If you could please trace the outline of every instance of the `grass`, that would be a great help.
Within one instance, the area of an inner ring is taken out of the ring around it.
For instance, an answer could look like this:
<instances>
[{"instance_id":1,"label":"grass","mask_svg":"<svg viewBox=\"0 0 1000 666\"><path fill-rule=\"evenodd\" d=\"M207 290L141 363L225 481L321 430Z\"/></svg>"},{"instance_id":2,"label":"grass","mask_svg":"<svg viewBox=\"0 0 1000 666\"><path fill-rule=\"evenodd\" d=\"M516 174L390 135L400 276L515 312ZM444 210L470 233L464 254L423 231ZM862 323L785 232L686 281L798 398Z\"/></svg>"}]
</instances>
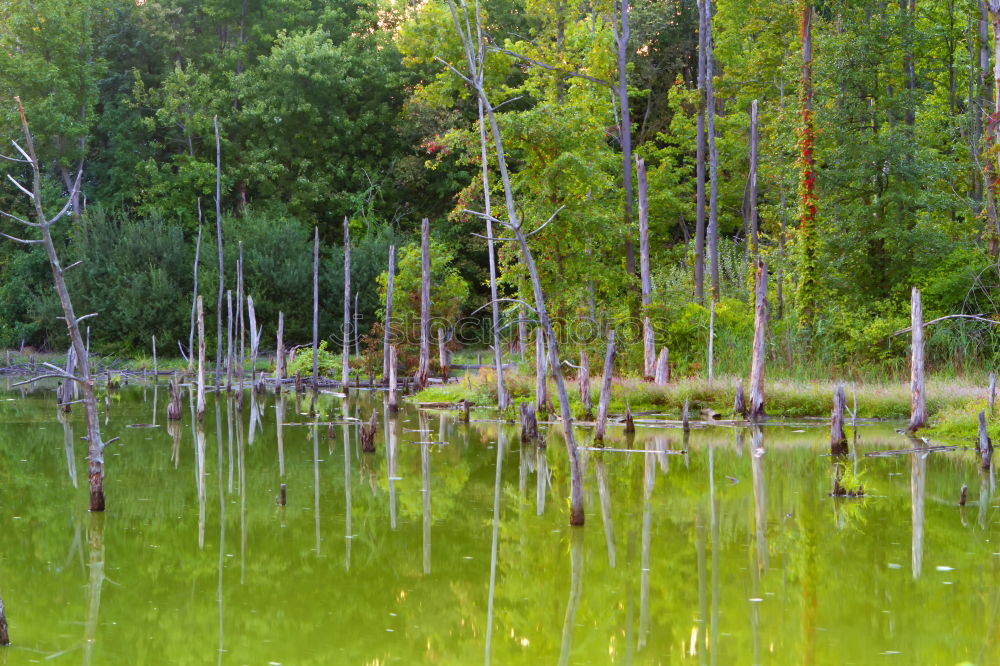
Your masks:
<instances>
[{"instance_id":1,"label":"grass","mask_svg":"<svg viewBox=\"0 0 1000 666\"><path fill-rule=\"evenodd\" d=\"M692 415L706 408L725 416L731 415L737 379L734 375L716 378L711 384L706 380L684 378L662 387L634 378L614 379L609 410L615 413L624 412L627 400L632 412L655 411L679 414L687 398ZM808 381L788 379L771 379L765 385L765 408L768 415L776 417L829 417L836 383L830 381ZM910 391L907 383L858 382L846 384L848 408L853 408L853 396L856 392L859 418L907 419L910 414ZM464 398L479 405L497 404L494 372L484 369L477 374L467 373L456 383L428 387L413 398L419 402L456 402ZM928 414L933 418L942 420L960 412L985 392L981 387L951 379L929 381L926 388ZM534 401L534 376L521 373L505 374L506 386L516 402ZM583 418L584 412L575 381L567 379L567 386L574 418ZM596 407L601 378L592 378L591 385L592 404ZM549 400L556 406L555 382L549 381Z\"/></svg>"}]
</instances>

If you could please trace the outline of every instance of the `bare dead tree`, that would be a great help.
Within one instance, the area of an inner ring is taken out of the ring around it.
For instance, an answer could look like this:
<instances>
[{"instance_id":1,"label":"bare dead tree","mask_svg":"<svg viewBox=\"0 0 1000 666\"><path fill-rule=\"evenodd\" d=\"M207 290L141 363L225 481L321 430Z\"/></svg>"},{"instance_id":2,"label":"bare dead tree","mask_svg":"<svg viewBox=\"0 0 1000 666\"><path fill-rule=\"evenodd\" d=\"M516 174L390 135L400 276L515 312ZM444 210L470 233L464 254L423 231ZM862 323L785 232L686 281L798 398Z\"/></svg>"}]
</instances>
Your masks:
<instances>
[{"instance_id":1,"label":"bare dead tree","mask_svg":"<svg viewBox=\"0 0 1000 666\"><path fill-rule=\"evenodd\" d=\"M420 321L420 338L418 368L414 380L415 387L419 390L426 386L429 373L430 321L430 268L429 245L429 219L423 218L421 226L421 256Z\"/></svg>"},{"instance_id":2,"label":"bare dead tree","mask_svg":"<svg viewBox=\"0 0 1000 666\"><path fill-rule=\"evenodd\" d=\"M349 342L350 320L350 248L349 219L345 216L343 224L344 230L344 280L345 280L342 360L342 369L341 378L342 390L347 394L349 381L349 359L350 347Z\"/></svg>"},{"instance_id":3,"label":"bare dead tree","mask_svg":"<svg viewBox=\"0 0 1000 666\"><path fill-rule=\"evenodd\" d=\"M551 370L559 396L561 417L571 470L570 524L576 526L584 524L582 470L573 431L571 410L561 368L557 340L547 311L543 292L535 263L527 241L528 235L519 219L506 162L502 138L493 107L487 95L482 81L475 77L479 62L483 61L483 36L478 0L475 5L476 33L472 31L468 9L463 5L461 20L453 0L448 0L455 27L462 41L469 71L472 77L465 75L448 62L441 61L471 87L482 102L493 136L499 170L504 191L507 217L506 221L496 218L492 219L513 233L513 240L518 244L532 284L536 314L547 339Z\"/></svg>"},{"instance_id":4,"label":"bare dead tree","mask_svg":"<svg viewBox=\"0 0 1000 666\"><path fill-rule=\"evenodd\" d=\"M219 269L217 299L216 319L217 323L215 385L219 387L221 378L222 336L222 308L224 292L224 266L221 203L221 152L218 119L216 115L213 119L216 149L216 178L215 201L218 265Z\"/></svg>"},{"instance_id":5,"label":"bare dead tree","mask_svg":"<svg viewBox=\"0 0 1000 666\"><path fill-rule=\"evenodd\" d=\"M32 205L35 222L10 213L0 212L4 216L39 234L40 238L22 238L0 232L0 236L25 245L43 245L52 271L55 289L59 298L78 369L76 375L50 364L44 364L51 372L28 381L35 381L44 377L58 377L66 381L74 381L79 385L85 409L87 428L90 498L89 507L92 512L105 510L103 450L107 444L101 438L96 399L91 375L90 360L79 325L82 320L96 315L96 313L77 317L65 280L66 273L79 263L62 267L51 233L52 226L70 211L82 176L82 163L65 205L52 217L46 214L43 203L41 170L26 115L19 96L15 98L20 117L25 144L23 148L16 142L11 142L22 157L4 157L11 162L27 164L30 169L32 181L30 190L15 182L19 189L27 195Z\"/></svg>"}]
</instances>

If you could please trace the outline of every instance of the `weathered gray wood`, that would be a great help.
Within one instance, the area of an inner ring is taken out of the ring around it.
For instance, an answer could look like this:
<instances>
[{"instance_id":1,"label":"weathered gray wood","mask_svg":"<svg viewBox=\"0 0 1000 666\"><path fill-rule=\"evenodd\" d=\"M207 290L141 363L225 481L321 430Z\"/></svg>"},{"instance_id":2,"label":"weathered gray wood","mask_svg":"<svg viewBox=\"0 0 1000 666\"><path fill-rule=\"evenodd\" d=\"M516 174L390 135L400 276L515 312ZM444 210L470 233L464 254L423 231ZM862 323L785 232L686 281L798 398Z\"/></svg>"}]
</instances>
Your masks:
<instances>
[{"instance_id":1,"label":"weathered gray wood","mask_svg":"<svg viewBox=\"0 0 1000 666\"><path fill-rule=\"evenodd\" d=\"M198 421L204 420L205 404L205 344L204 325L203 298L199 295L197 301L198 354L198 361L197 402L196 413Z\"/></svg>"},{"instance_id":2,"label":"weathered gray wood","mask_svg":"<svg viewBox=\"0 0 1000 666\"><path fill-rule=\"evenodd\" d=\"M990 470L993 450L992 441L988 435L984 412L980 411L978 415L978 442L977 446L981 459L981 468L985 470Z\"/></svg>"},{"instance_id":3,"label":"weathered gray wood","mask_svg":"<svg viewBox=\"0 0 1000 666\"><path fill-rule=\"evenodd\" d=\"M630 409L630 406L628 400L626 400L626 408L624 418L624 430L625 434L635 434L635 428L634 419Z\"/></svg>"},{"instance_id":4,"label":"weathered gray wood","mask_svg":"<svg viewBox=\"0 0 1000 666\"><path fill-rule=\"evenodd\" d=\"M359 318L358 304L359 298L359 292L355 290L354 304L353 327L353 335L355 351L356 356L360 357L360 339L358 322Z\"/></svg>"},{"instance_id":5,"label":"weathered gray wood","mask_svg":"<svg viewBox=\"0 0 1000 666\"><path fill-rule=\"evenodd\" d=\"M421 281L420 300L421 304L420 321L420 341L418 367L414 380L417 390L423 389L426 385L429 374L430 318L430 267L429 244L429 219L423 218L421 225Z\"/></svg>"},{"instance_id":6,"label":"weathered gray wood","mask_svg":"<svg viewBox=\"0 0 1000 666\"><path fill-rule=\"evenodd\" d=\"M349 377L349 361L350 349L349 345L350 315L351 273L349 219L345 215L343 223L344 243L344 277L345 287L344 291L343 324L342 368L341 377L341 386L344 393L348 393Z\"/></svg>"},{"instance_id":7,"label":"weathered gray wood","mask_svg":"<svg viewBox=\"0 0 1000 666\"><path fill-rule=\"evenodd\" d=\"M170 421L180 420L182 416L181 392L175 380L171 379L169 386L170 399L167 408L167 419Z\"/></svg>"},{"instance_id":8,"label":"weathered gray wood","mask_svg":"<svg viewBox=\"0 0 1000 666\"><path fill-rule=\"evenodd\" d=\"M654 380L656 385L664 386L668 384L670 380L669 361L669 351L667 347L663 347L657 359Z\"/></svg>"},{"instance_id":9,"label":"weathered gray wood","mask_svg":"<svg viewBox=\"0 0 1000 666\"><path fill-rule=\"evenodd\" d=\"M710 317L709 324L708 347L707 361L708 367L707 369L708 381L710 384L714 378L714 361L713 357L714 347L714 330L715 308L715 300L710 298Z\"/></svg>"},{"instance_id":10,"label":"weathered gray wood","mask_svg":"<svg viewBox=\"0 0 1000 666\"><path fill-rule=\"evenodd\" d=\"M218 282L216 320L217 338L215 378L215 385L219 386L221 382L222 328L222 310L224 291L224 263L221 204L221 148L218 121L218 116L213 116L213 125L215 137L216 159L216 177L215 196L216 230L218 261Z\"/></svg>"},{"instance_id":11,"label":"weathered gray wood","mask_svg":"<svg viewBox=\"0 0 1000 666\"><path fill-rule=\"evenodd\" d=\"M615 6L617 24L614 33L617 47L616 52L617 58L618 84L613 88L618 98L619 111L621 115L618 136L622 152L623 191L625 195L622 225L624 229L631 230L633 209L632 162L632 145L630 111L627 78L627 63L630 50L630 21L629 0L619 0ZM630 230L626 235L625 247L626 271L630 276L635 274L634 247Z\"/></svg>"},{"instance_id":12,"label":"weathered gray wood","mask_svg":"<svg viewBox=\"0 0 1000 666\"><path fill-rule=\"evenodd\" d=\"M690 428L689 419L689 399L685 397L682 413L682 428L685 433L689 432Z\"/></svg>"},{"instance_id":13,"label":"weathered gray wood","mask_svg":"<svg viewBox=\"0 0 1000 666\"><path fill-rule=\"evenodd\" d=\"M844 417L846 402L846 397L843 384L838 384L834 393L832 414L831 415L831 455L845 455L849 452L847 439L844 428Z\"/></svg>"},{"instance_id":14,"label":"weathered gray wood","mask_svg":"<svg viewBox=\"0 0 1000 666\"><path fill-rule=\"evenodd\" d=\"M529 443L540 444L537 421L534 404L532 403L520 403L520 410L521 434L522 443Z\"/></svg>"},{"instance_id":15,"label":"weathered gray wood","mask_svg":"<svg viewBox=\"0 0 1000 666\"><path fill-rule=\"evenodd\" d=\"M709 216L706 242L709 255L711 280L712 300L717 301L720 297L718 242L718 152L716 144L716 131L715 124L716 106L714 92L712 18L711 0L704 0L704 18L702 26L706 33L705 63L705 91L707 103L707 139L709 158Z\"/></svg>"},{"instance_id":16,"label":"weathered gray wood","mask_svg":"<svg viewBox=\"0 0 1000 666\"><path fill-rule=\"evenodd\" d=\"M651 304L651 289L648 206L646 169L644 160L636 155L636 163L638 194L641 298L644 314L644 377L648 382L654 378L656 360L654 339L652 326L646 310Z\"/></svg>"},{"instance_id":17,"label":"weathered gray wood","mask_svg":"<svg viewBox=\"0 0 1000 666\"><path fill-rule=\"evenodd\" d=\"M152 346L153 369L154 373L154 381L155 383L155 378L158 374L157 354L156 347L156 340L155 335L151 336Z\"/></svg>"},{"instance_id":18,"label":"weathered gray wood","mask_svg":"<svg viewBox=\"0 0 1000 666\"><path fill-rule=\"evenodd\" d=\"M390 340L392 321L392 311L396 254L396 249L395 245L391 245L389 249L389 261L387 275L386 307L384 321L383 360L383 378L387 383L390 359Z\"/></svg>"},{"instance_id":19,"label":"weathered gray wood","mask_svg":"<svg viewBox=\"0 0 1000 666\"><path fill-rule=\"evenodd\" d=\"M447 381L450 373L449 368L449 352L446 346L445 336L444 327L438 329L438 341L439 363L441 370L441 376L444 381Z\"/></svg>"},{"instance_id":20,"label":"weathered gray wood","mask_svg":"<svg viewBox=\"0 0 1000 666\"><path fill-rule=\"evenodd\" d=\"M926 425L927 421L924 375L924 348L922 311L920 291L914 286L911 295L911 331L912 335L911 350L911 417L908 429L911 433Z\"/></svg>"},{"instance_id":21,"label":"weathered gray wood","mask_svg":"<svg viewBox=\"0 0 1000 666\"><path fill-rule=\"evenodd\" d=\"M705 91L705 58L707 47L706 39L707 35L704 26L704 5L702 0L697 0L697 9L699 14L697 85L698 94L696 132L696 213L694 281L696 303L704 304L704 268L706 232L705 217L706 198L705 189L705 156L706 148L705 125L706 106Z\"/></svg>"},{"instance_id":22,"label":"weathered gray wood","mask_svg":"<svg viewBox=\"0 0 1000 666\"><path fill-rule=\"evenodd\" d=\"M592 417L592 404L590 386L589 360L586 351L582 351L580 365L577 378L578 386L582 404L585 410L585 418L589 421Z\"/></svg>"},{"instance_id":23,"label":"weathered gray wood","mask_svg":"<svg viewBox=\"0 0 1000 666\"><path fill-rule=\"evenodd\" d=\"M609 333L602 378L602 382L598 405L598 410L594 437L595 441L603 441L607 422L608 409L610 400L611 387L613 376L613 367L615 352L615 331L611 330Z\"/></svg>"},{"instance_id":24,"label":"weathered gray wood","mask_svg":"<svg viewBox=\"0 0 1000 666\"><path fill-rule=\"evenodd\" d=\"M233 319L232 296L232 290L227 290L227 323L226 327L227 331L226 366L227 380L226 385L227 391L231 393L233 385L233 373L234 369L233 356Z\"/></svg>"},{"instance_id":25,"label":"weathered gray wood","mask_svg":"<svg viewBox=\"0 0 1000 666\"><path fill-rule=\"evenodd\" d=\"M318 275L319 271L319 247L318 226L314 226L313 268L313 312L312 331L313 335L312 344L313 359L312 382L314 391L318 390L319 373L318 368L319 289ZM349 338L350 294L349 279L345 291L345 350L349 350Z\"/></svg>"},{"instance_id":26,"label":"weathered gray wood","mask_svg":"<svg viewBox=\"0 0 1000 666\"><path fill-rule=\"evenodd\" d=\"M750 152L749 159L750 163L749 174L748 212L753 258L756 264L759 260L758 237L757 202L758 141L758 101L754 99L751 106L750 131Z\"/></svg>"},{"instance_id":27,"label":"weathered gray wood","mask_svg":"<svg viewBox=\"0 0 1000 666\"><path fill-rule=\"evenodd\" d=\"M518 313L518 350L523 362L527 349L527 339L528 335L527 328L527 314L524 306L520 306Z\"/></svg>"},{"instance_id":28,"label":"weathered gray wood","mask_svg":"<svg viewBox=\"0 0 1000 666\"><path fill-rule=\"evenodd\" d=\"M734 415L741 415L745 420L748 416L748 410L746 404L743 386L741 378L737 378L737 383L734 401L734 405L733 409Z\"/></svg>"},{"instance_id":29,"label":"weathered gray wood","mask_svg":"<svg viewBox=\"0 0 1000 666\"><path fill-rule=\"evenodd\" d=\"M765 395L764 390L765 380L765 341L768 322L767 295L768 274L766 265L761 261L757 261L755 276L755 313L750 386L750 400L748 418L755 422L762 420L765 416Z\"/></svg>"},{"instance_id":30,"label":"weathered gray wood","mask_svg":"<svg viewBox=\"0 0 1000 666\"><path fill-rule=\"evenodd\" d=\"M275 394L281 393L282 382L285 377L285 354L283 338L283 312L279 311L277 332L276 339L275 384Z\"/></svg>"},{"instance_id":31,"label":"weathered gray wood","mask_svg":"<svg viewBox=\"0 0 1000 666\"><path fill-rule=\"evenodd\" d=\"M498 294L497 287L497 276L495 255L492 211L490 191L487 143L483 101L479 98L478 103L480 138L480 156L481 160L487 242L489 269L492 318L491 322L493 342L494 362L496 375L498 402L498 407L501 412L507 408L510 402L504 383Z\"/></svg>"},{"instance_id":32,"label":"weathered gray wood","mask_svg":"<svg viewBox=\"0 0 1000 666\"><path fill-rule=\"evenodd\" d=\"M547 394L547 383L548 367L544 332L540 326L536 330L536 404L538 413L546 414L548 401Z\"/></svg>"},{"instance_id":33,"label":"weathered gray wood","mask_svg":"<svg viewBox=\"0 0 1000 666\"><path fill-rule=\"evenodd\" d=\"M256 386L256 369L260 338L261 331L258 329L255 314L254 303L251 295L246 297L250 331L251 383L252 388Z\"/></svg>"},{"instance_id":34,"label":"weathered gray wood","mask_svg":"<svg viewBox=\"0 0 1000 666\"><path fill-rule=\"evenodd\" d=\"M377 431L377 419L376 412L373 410L370 420L366 423L359 424L359 437L362 451L370 453L375 451L374 437Z\"/></svg>"},{"instance_id":35,"label":"weathered gray wood","mask_svg":"<svg viewBox=\"0 0 1000 666\"><path fill-rule=\"evenodd\" d=\"M195 257L193 267L193 286L188 347L188 373L190 374L194 369L195 354L194 349L196 325L196 302L198 293L198 270L200 259L200 252L203 228L203 219L200 198L197 199L198 230Z\"/></svg>"},{"instance_id":36,"label":"weathered gray wood","mask_svg":"<svg viewBox=\"0 0 1000 666\"><path fill-rule=\"evenodd\" d=\"M238 242L237 274L237 292L236 296L237 304L237 324L239 344L237 363L238 371L238 392L236 398L236 409L242 411L244 387L244 373L246 365L246 341L245 310L243 273L243 257L242 242Z\"/></svg>"},{"instance_id":37,"label":"weathered gray wood","mask_svg":"<svg viewBox=\"0 0 1000 666\"><path fill-rule=\"evenodd\" d=\"M397 351L395 345L391 345L389 354L388 379L387 377L388 387L388 408L390 412L394 413L398 410L397 387Z\"/></svg>"}]
</instances>

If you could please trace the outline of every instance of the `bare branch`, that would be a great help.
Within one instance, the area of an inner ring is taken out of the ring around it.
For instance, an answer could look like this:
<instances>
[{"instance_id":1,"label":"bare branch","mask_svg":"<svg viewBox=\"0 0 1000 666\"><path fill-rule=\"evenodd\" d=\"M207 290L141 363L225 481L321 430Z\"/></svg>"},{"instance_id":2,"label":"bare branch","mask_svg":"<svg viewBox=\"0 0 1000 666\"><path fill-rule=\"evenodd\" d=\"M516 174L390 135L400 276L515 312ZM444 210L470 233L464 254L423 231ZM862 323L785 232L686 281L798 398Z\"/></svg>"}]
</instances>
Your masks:
<instances>
[{"instance_id":1,"label":"bare branch","mask_svg":"<svg viewBox=\"0 0 1000 666\"><path fill-rule=\"evenodd\" d=\"M534 66L550 71L557 72L563 75L583 79L609 88L615 91L616 87L612 83L574 70L563 69L534 59L519 53L506 49L502 49L498 47L491 47L490 50L522 60Z\"/></svg>"},{"instance_id":2,"label":"bare branch","mask_svg":"<svg viewBox=\"0 0 1000 666\"><path fill-rule=\"evenodd\" d=\"M923 323L925 327L938 322L949 319L961 318L966 319L971 319L994 325L1000 325L1000 321L986 318L981 315L952 314ZM907 333L911 331L911 326L893 333L892 337Z\"/></svg>"},{"instance_id":3,"label":"bare branch","mask_svg":"<svg viewBox=\"0 0 1000 666\"><path fill-rule=\"evenodd\" d=\"M67 199L66 203L60 211L60 212L46 222L46 226L52 225L68 212L72 206L74 199L79 189L83 171L81 162L81 166L77 173L76 179Z\"/></svg>"},{"instance_id":4,"label":"bare branch","mask_svg":"<svg viewBox=\"0 0 1000 666\"><path fill-rule=\"evenodd\" d=\"M84 262L83 260L79 260L75 262L66 267L61 269L63 273L64 274L70 270L78 266L83 264Z\"/></svg>"},{"instance_id":5,"label":"bare branch","mask_svg":"<svg viewBox=\"0 0 1000 666\"><path fill-rule=\"evenodd\" d=\"M452 65L438 56L434 56L434 59L440 62L444 65L468 84L474 88L478 90L478 88L475 83Z\"/></svg>"},{"instance_id":6,"label":"bare branch","mask_svg":"<svg viewBox=\"0 0 1000 666\"><path fill-rule=\"evenodd\" d=\"M101 446L102 452L104 448L105 448L109 445L120 439L120 437L115 437L102 443Z\"/></svg>"},{"instance_id":7,"label":"bare branch","mask_svg":"<svg viewBox=\"0 0 1000 666\"><path fill-rule=\"evenodd\" d=\"M530 304L520 299L512 298L496 298L495 302L512 302L522 304L530 310L537 313L537 310ZM470 316L476 314L480 311L491 305L494 301L490 300L484 305L472 312Z\"/></svg>"},{"instance_id":8,"label":"bare branch","mask_svg":"<svg viewBox=\"0 0 1000 666\"><path fill-rule=\"evenodd\" d=\"M83 383L79 378L61 372L59 373L49 373L37 376L30 379L15 383L10 385L13 387L34 383L41 380L49 378L70 379Z\"/></svg>"},{"instance_id":9,"label":"bare branch","mask_svg":"<svg viewBox=\"0 0 1000 666\"><path fill-rule=\"evenodd\" d=\"M0 236L19 243L26 244L39 244L43 242L42 240L38 239L24 239L12 236L2 232L0 232Z\"/></svg>"},{"instance_id":10,"label":"bare branch","mask_svg":"<svg viewBox=\"0 0 1000 666\"><path fill-rule=\"evenodd\" d=\"M16 141L17 140L12 140L12 143L17 150L24 156L26 162L30 164L34 164L34 162L31 158L28 153L24 151Z\"/></svg>"},{"instance_id":11,"label":"bare branch","mask_svg":"<svg viewBox=\"0 0 1000 666\"><path fill-rule=\"evenodd\" d=\"M7 174L7 179L15 185L18 189L32 200L35 198L34 194L28 190L14 179L10 174Z\"/></svg>"},{"instance_id":12,"label":"bare branch","mask_svg":"<svg viewBox=\"0 0 1000 666\"><path fill-rule=\"evenodd\" d=\"M553 221L557 214L563 210L567 206L562 205L552 214L548 220L540 226L534 230L526 234L524 237L529 238L542 230L546 226Z\"/></svg>"},{"instance_id":13,"label":"bare branch","mask_svg":"<svg viewBox=\"0 0 1000 666\"><path fill-rule=\"evenodd\" d=\"M12 162L21 163L31 163L27 160L18 158L15 158L0 154L0 159L4 159Z\"/></svg>"},{"instance_id":14,"label":"bare branch","mask_svg":"<svg viewBox=\"0 0 1000 666\"><path fill-rule=\"evenodd\" d=\"M37 228L41 226L40 224L28 221L4 211L0 211L0 216L6 217L14 220L26 226L33 227Z\"/></svg>"}]
</instances>

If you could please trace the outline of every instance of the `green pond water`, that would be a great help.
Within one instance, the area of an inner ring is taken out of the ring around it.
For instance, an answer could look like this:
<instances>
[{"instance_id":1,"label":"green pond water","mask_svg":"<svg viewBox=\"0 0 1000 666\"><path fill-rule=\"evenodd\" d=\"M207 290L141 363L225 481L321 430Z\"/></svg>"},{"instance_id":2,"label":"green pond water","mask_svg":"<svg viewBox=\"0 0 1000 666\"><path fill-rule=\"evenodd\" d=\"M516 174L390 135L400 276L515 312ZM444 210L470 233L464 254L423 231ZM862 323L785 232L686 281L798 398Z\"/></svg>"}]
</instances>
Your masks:
<instances>
[{"instance_id":1,"label":"green pond water","mask_svg":"<svg viewBox=\"0 0 1000 666\"><path fill-rule=\"evenodd\" d=\"M103 435L122 438L106 449L106 514L88 514L83 409L61 419L51 386L27 392L3 382L0 396L0 584L14 644L0 650L0 663L169 664L920 664L1000 664L1000 547L993 476L981 474L970 451L854 458L846 463L866 487L866 499L832 499L827 428L810 423L768 425L759 431L716 427L692 432L687 443L677 429L642 427L630 441L613 425L606 445L640 452L584 452L586 527L568 528L569 464L560 433L549 427L547 451L521 445L518 427L478 419L465 426L452 414L404 408L387 423L380 395L320 396L323 425L313 428L292 394L246 401L242 413L210 395L201 440L193 429L187 393L182 423L166 423L167 387L128 386L111 398ZM890 423L859 427L859 453L910 448ZM360 453L355 418L366 418L378 412L377 453ZM287 484L287 507L275 503L281 482ZM969 486L967 507L957 507L961 485ZM590 430L580 428L580 446L589 446Z\"/></svg>"}]
</instances>

